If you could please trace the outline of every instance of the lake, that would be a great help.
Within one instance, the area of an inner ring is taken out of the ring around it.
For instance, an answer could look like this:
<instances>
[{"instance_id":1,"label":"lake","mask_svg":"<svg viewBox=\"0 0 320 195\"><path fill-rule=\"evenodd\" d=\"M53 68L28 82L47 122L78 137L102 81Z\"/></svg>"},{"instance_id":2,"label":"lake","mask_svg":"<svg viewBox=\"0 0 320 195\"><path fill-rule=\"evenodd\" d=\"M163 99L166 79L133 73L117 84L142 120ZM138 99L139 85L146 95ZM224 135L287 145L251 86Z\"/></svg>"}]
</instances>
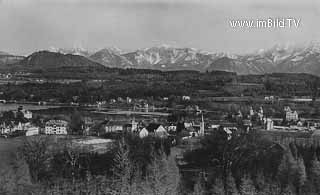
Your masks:
<instances>
[{"instance_id":1,"label":"lake","mask_svg":"<svg viewBox=\"0 0 320 195\"><path fill-rule=\"evenodd\" d=\"M13 110L17 110L19 106L24 106L22 107L26 110L41 110L51 108L58 108L59 106L42 105L26 104L16 104L14 103L10 104L12 103L2 104L0 102L0 112Z\"/></svg>"}]
</instances>

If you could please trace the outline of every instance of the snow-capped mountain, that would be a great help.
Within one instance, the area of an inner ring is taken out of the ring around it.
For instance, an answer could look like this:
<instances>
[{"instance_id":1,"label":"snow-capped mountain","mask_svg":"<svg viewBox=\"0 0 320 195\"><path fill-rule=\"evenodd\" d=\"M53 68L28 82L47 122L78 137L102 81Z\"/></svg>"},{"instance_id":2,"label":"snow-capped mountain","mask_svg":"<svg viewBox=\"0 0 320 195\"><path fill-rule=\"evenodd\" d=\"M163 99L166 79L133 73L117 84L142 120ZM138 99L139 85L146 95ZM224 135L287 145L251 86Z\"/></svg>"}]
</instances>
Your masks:
<instances>
[{"instance_id":1,"label":"snow-capped mountain","mask_svg":"<svg viewBox=\"0 0 320 195\"><path fill-rule=\"evenodd\" d=\"M104 48L91 55L89 58L94 61L104 65L110 67L127 68L132 67L132 63L127 59L123 56L120 54L122 54L121 50L120 50L116 48Z\"/></svg>"},{"instance_id":2,"label":"snow-capped mountain","mask_svg":"<svg viewBox=\"0 0 320 195\"><path fill-rule=\"evenodd\" d=\"M185 69L198 70L204 68L200 66L209 66L211 61L212 55L207 54L197 50L190 48L178 48L166 46L157 46L159 47L154 47L142 49L139 49L135 51L123 54L117 54L109 50L102 50L92 55L90 58L98 62L105 64L112 62L113 66L117 65L117 60L120 67L145 68L157 69L168 70L176 70ZM104 55L102 55L101 51L103 51Z\"/></svg>"},{"instance_id":3,"label":"snow-capped mountain","mask_svg":"<svg viewBox=\"0 0 320 195\"><path fill-rule=\"evenodd\" d=\"M215 53L199 50L192 48L181 48L164 45L148 48L140 49L127 53L115 47L105 48L93 53L81 48L66 49L50 48L49 50L56 53L78 55L83 56L89 59L86 63L95 62L108 67L125 68L134 68L155 69L167 71L172 70L188 70L207 71L218 70L234 72L241 74L254 74L277 73L308 73L320 76L320 43L311 43L311 44L299 46L293 45L277 45L268 49L261 49L255 52L241 55L224 53ZM0 64L8 64L17 63L25 58L21 56L16 56L1 52L0 55ZM54 61L55 55L50 55L50 59Z\"/></svg>"},{"instance_id":4,"label":"snow-capped mountain","mask_svg":"<svg viewBox=\"0 0 320 195\"><path fill-rule=\"evenodd\" d=\"M320 44L316 43L313 43L306 46L293 46L295 45L285 46L278 45L266 50L259 50L259 51L244 55L235 55L223 53L213 53L199 50L192 48L181 48L164 45L142 49L127 53L122 53L110 48L100 50L89 57L91 59L107 66L123 68L141 68L167 70L193 70L206 71L219 70L236 72L239 74L260 74L278 72L313 73L320 73L320 68L319 64L320 60Z\"/></svg>"},{"instance_id":5,"label":"snow-capped mountain","mask_svg":"<svg viewBox=\"0 0 320 195\"><path fill-rule=\"evenodd\" d=\"M93 53L85 49L80 47L70 48L62 48L50 47L48 50L48 51L53 52L64 54L68 54L77 55L88 57Z\"/></svg>"}]
</instances>

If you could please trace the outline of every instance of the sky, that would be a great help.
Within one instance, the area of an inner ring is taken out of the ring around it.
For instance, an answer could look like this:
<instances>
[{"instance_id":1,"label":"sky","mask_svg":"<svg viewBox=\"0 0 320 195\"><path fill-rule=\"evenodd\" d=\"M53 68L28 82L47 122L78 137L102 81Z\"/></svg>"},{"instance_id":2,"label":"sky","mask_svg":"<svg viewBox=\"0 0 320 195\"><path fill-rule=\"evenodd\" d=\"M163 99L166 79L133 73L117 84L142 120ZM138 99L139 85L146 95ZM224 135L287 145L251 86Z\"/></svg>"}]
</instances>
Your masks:
<instances>
[{"instance_id":1,"label":"sky","mask_svg":"<svg viewBox=\"0 0 320 195\"><path fill-rule=\"evenodd\" d=\"M275 45L304 44L313 41L320 41L320 0L314 0L194 0L0 0L0 50L14 54L27 55L35 51L56 47L65 48L80 47L91 50L95 50L107 47L117 47L126 51L155 46L162 44L172 45L178 47L190 47L213 52L242 53L250 52L269 48ZM255 20L268 18L291 18L300 19L300 25L296 28L232 28L229 20Z\"/></svg>"}]
</instances>

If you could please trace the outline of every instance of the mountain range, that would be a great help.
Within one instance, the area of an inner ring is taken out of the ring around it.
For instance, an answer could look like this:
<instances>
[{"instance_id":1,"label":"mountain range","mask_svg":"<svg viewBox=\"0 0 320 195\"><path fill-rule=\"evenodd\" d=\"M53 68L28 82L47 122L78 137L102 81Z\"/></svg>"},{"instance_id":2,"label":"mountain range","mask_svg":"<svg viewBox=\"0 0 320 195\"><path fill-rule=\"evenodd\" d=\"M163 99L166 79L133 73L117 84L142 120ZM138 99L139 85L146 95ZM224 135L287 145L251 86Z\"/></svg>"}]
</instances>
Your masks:
<instances>
[{"instance_id":1,"label":"mountain range","mask_svg":"<svg viewBox=\"0 0 320 195\"><path fill-rule=\"evenodd\" d=\"M166 71L175 70L186 70L209 71L217 70L235 72L239 74L254 74L277 73L307 73L320 76L320 44L315 43L304 46L294 46L288 47L278 46L265 50L260 50L249 54L237 55L232 55L224 53L212 53L191 48L181 48L166 46L160 46L136 50L131 52L124 52L116 48L105 48L95 52L91 52L83 49L65 49L51 48L47 51L36 52L27 57L16 56L0 52L0 65L11 64L30 67L31 66L39 68L69 66L73 67L80 66L102 66L120 68L154 69Z\"/></svg>"}]
</instances>

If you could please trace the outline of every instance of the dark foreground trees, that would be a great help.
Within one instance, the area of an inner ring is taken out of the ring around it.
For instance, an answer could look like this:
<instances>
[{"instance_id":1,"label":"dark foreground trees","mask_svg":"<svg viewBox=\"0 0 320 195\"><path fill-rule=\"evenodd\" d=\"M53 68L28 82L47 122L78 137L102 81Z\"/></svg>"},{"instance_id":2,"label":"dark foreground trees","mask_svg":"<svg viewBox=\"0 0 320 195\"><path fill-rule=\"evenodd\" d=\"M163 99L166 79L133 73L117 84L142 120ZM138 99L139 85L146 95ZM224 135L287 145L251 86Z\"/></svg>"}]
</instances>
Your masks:
<instances>
[{"instance_id":1,"label":"dark foreground trees","mask_svg":"<svg viewBox=\"0 0 320 195\"><path fill-rule=\"evenodd\" d=\"M21 151L30 173L33 185L31 185L30 192L37 194L144 194L213 194L232 195L236 194L245 195L272 195L287 194L306 195L319 193L320 178L319 148L294 145L284 146L272 142L254 133L235 136L229 140L222 131L217 131L211 136L206 137L201 140L201 147L185 153L184 160L188 163L178 168L175 160L175 156L171 155L170 146L166 140L150 137L143 139L130 135L123 137L108 153L102 154L90 153L80 150L75 150L70 147L60 146L59 150L53 151L53 145L43 137L39 136L26 141Z\"/></svg>"},{"instance_id":2,"label":"dark foreground trees","mask_svg":"<svg viewBox=\"0 0 320 195\"><path fill-rule=\"evenodd\" d=\"M167 156L170 152L170 147L165 140L152 137L141 139L138 137L128 135L119 141L109 152L102 154L92 153L73 146L72 143L65 144L55 143L43 136L38 136L26 139L23 146L20 151L28 167L32 181L30 193L37 194L138 194L175 194L178 189L179 177L179 172L174 160L174 158Z\"/></svg>"},{"instance_id":3,"label":"dark foreground trees","mask_svg":"<svg viewBox=\"0 0 320 195\"><path fill-rule=\"evenodd\" d=\"M260 136L259 134L253 133L235 136L231 140L225 139L223 131L217 131L215 134L202 140L202 148L185 153L185 159L190 167L183 167L183 169L193 168L202 170L205 174L203 188L206 193L231 195L229 194L275 194L295 194L299 195L316 194L320 192L318 188L319 184L318 174L319 164L319 148L310 146L312 147L299 146L292 143L286 146L274 143ZM186 188L195 184L197 185L197 181L191 180L190 178L197 178L198 174L191 174L182 174L182 179Z\"/></svg>"}]
</instances>

